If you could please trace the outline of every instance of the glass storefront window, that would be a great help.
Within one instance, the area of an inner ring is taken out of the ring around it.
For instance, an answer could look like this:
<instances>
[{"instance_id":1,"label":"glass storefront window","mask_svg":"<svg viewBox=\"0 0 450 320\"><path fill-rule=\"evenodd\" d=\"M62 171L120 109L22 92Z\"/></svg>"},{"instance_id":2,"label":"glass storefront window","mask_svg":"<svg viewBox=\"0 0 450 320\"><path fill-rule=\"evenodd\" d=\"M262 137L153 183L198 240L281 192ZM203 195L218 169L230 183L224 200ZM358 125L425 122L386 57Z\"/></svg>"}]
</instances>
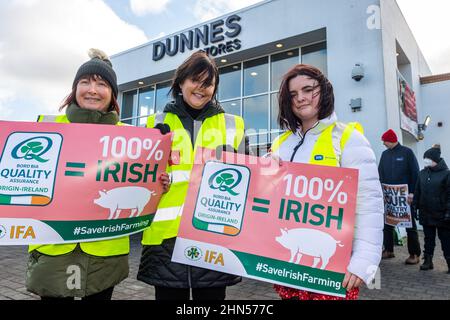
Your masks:
<instances>
[{"instance_id":1,"label":"glass storefront window","mask_svg":"<svg viewBox=\"0 0 450 320\"><path fill-rule=\"evenodd\" d=\"M219 69L220 77L218 92L218 100L227 100L240 97L241 95L241 64L237 64L230 66L224 67Z\"/></svg>"},{"instance_id":2,"label":"glass storefront window","mask_svg":"<svg viewBox=\"0 0 450 320\"><path fill-rule=\"evenodd\" d=\"M299 49L294 49L286 52L279 53L279 54L272 55L271 60L271 91L275 91L279 90L282 78L286 72L294 66L299 63Z\"/></svg>"},{"instance_id":3,"label":"glass storefront window","mask_svg":"<svg viewBox=\"0 0 450 320\"><path fill-rule=\"evenodd\" d=\"M274 93L272 94L271 95L271 116L270 114L271 121L271 125L270 129L273 130L277 130L279 129L278 120L277 122L279 110L278 99L278 93Z\"/></svg>"},{"instance_id":4,"label":"glass storefront window","mask_svg":"<svg viewBox=\"0 0 450 320\"><path fill-rule=\"evenodd\" d=\"M171 83L170 81L162 83L156 85L156 104L155 113L159 113L163 112L164 108L168 102L169 102L173 99L172 98L169 94Z\"/></svg>"},{"instance_id":5,"label":"glass storefront window","mask_svg":"<svg viewBox=\"0 0 450 320\"><path fill-rule=\"evenodd\" d=\"M327 76L327 54L326 43L318 43L320 44L313 45L306 47L302 48L302 63L314 66L321 70L324 75Z\"/></svg>"},{"instance_id":6,"label":"glass storefront window","mask_svg":"<svg viewBox=\"0 0 450 320\"><path fill-rule=\"evenodd\" d=\"M222 102L220 103L223 108L227 114L228 113L233 114L239 116L241 115L241 101L239 100L231 100L233 101Z\"/></svg>"},{"instance_id":7,"label":"glass storefront window","mask_svg":"<svg viewBox=\"0 0 450 320\"><path fill-rule=\"evenodd\" d=\"M244 99L243 103L244 117L245 122L247 128L258 129L267 129L268 119L268 95L263 95L261 96L253 97Z\"/></svg>"},{"instance_id":8,"label":"glass storefront window","mask_svg":"<svg viewBox=\"0 0 450 320\"><path fill-rule=\"evenodd\" d=\"M245 62L244 63L244 96L254 95L261 93L268 92L268 57L261 58Z\"/></svg>"},{"instance_id":9,"label":"glass storefront window","mask_svg":"<svg viewBox=\"0 0 450 320\"><path fill-rule=\"evenodd\" d=\"M129 124L133 124L133 119L132 119L135 107L136 104L137 106L137 90L127 92L123 93L123 98L121 112L121 116L122 122Z\"/></svg>"},{"instance_id":10,"label":"glass storefront window","mask_svg":"<svg viewBox=\"0 0 450 320\"><path fill-rule=\"evenodd\" d=\"M250 140L250 144L254 144L267 143L267 129L269 114L268 95L263 95L261 96L247 98L243 100L243 114L245 125L248 130Z\"/></svg>"},{"instance_id":11,"label":"glass storefront window","mask_svg":"<svg viewBox=\"0 0 450 320\"><path fill-rule=\"evenodd\" d=\"M141 126L145 126L147 121L147 117L145 116L148 116L154 113L154 106L153 108L154 100L154 88L153 86L151 87L147 87L140 90L139 95L138 119L138 125Z\"/></svg>"},{"instance_id":12,"label":"glass storefront window","mask_svg":"<svg viewBox=\"0 0 450 320\"><path fill-rule=\"evenodd\" d=\"M327 45L325 41L320 43L299 48L295 48L263 57L237 63L219 69L220 81L217 97L227 113L243 116L247 129L252 130L253 134L250 138L251 144L264 144L280 134L280 129L277 122L278 110L278 92L282 77L289 69L300 62L318 67L327 76ZM169 95L171 80L148 87L123 93L121 119L129 119L124 122L144 126L146 122L146 116L163 111L165 106L173 98ZM137 120L131 120L132 116L136 117L145 116Z\"/></svg>"}]
</instances>

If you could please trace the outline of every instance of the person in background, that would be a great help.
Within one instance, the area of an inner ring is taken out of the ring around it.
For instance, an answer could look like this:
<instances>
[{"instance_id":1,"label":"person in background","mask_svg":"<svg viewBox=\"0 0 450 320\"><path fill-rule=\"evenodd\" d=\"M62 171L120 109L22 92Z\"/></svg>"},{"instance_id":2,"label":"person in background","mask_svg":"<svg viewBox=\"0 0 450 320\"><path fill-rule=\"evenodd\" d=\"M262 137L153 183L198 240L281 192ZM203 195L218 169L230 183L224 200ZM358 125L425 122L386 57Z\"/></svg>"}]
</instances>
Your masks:
<instances>
[{"instance_id":1,"label":"person in background","mask_svg":"<svg viewBox=\"0 0 450 320\"><path fill-rule=\"evenodd\" d=\"M284 75L279 92L279 111L278 120L280 127L288 131L273 141L270 156L282 163L282 161L358 169L359 173L358 189L352 254L343 282L343 287L347 289L346 300L352 300L357 299L360 285L364 282L369 284L374 277L381 258L381 254L383 219L383 197L377 171L375 155L368 141L361 132L362 128L357 123L345 124L338 122L335 112L333 86L320 70L312 66L300 64L295 66ZM319 300L341 300L342 298L275 285L275 289L282 299Z\"/></svg>"},{"instance_id":2,"label":"person in background","mask_svg":"<svg viewBox=\"0 0 450 320\"><path fill-rule=\"evenodd\" d=\"M214 60L203 51L196 51L177 68L171 87L171 93L174 100L166 105L163 113L150 116L147 123L148 128L160 123L168 124L174 133L172 148L172 154L180 154L179 164L173 163L168 169L173 178L170 191L161 198L155 218L150 227L144 231L142 241L143 249L137 279L155 287L155 300L189 300L191 293L194 300L225 300L226 288L241 281L241 277L233 275L172 262L171 259L181 219L182 209L186 199L189 181L194 159L198 156L198 146L213 151L233 151L243 153L248 149L248 143L244 135L244 122L241 117L225 113L216 99L216 95L219 83L219 72Z\"/></svg>"},{"instance_id":3,"label":"person in background","mask_svg":"<svg viewBox=\"0 0 450 320\"><path fill-rule=\"evenodd\" d=\"M392 129L388 129L382 136L383 143L387 149L382 154L378 169L381 183L393 185L407 184L409 193L407 201L407 204L411 206L413 198L419 170L418 162L413 152L410 148L403 146L399 143L396 133ZM405 264L411 265L419 263L421 251L417 229L417 225L413 215L411 228L406 228L407 234L407 242L409 257L405 260ZM384 237L383 241L384 249L382 256L383 259L395 258L394 249L394 233L395 229L393 226L385 224L384 229Z\"/></svg>"},{"instance_id":4,"label":"person in background","mask_svg":"<svg viewBox=\"0 0 450 320\"><path fill-rule=\"evenodd\" d=\"M435 247L436 231L441 242L442 250L448 266L448 273L450 273L450 172L445 161L441 157L441 153L440 146L435 145L424 153L424 169L420 171L415 190L413 204L419 211L419 223L423 226L424 236L424 263L420 266L420 270L430 270L434 268L433 261L433 256Z\"/></svg>"},{"instance_id":5,"label":"person in background","mask_svg":"<svg viewBox=\"0 0 450 320\"><path fill-rule=\"evenodd\" d=\"M40 245L30 245L29 250L29 256L26 275L26 284L27 290L40 296L42 300L72 300L76 297L80 297L84 300L111 300L114 287L127 277L129 272L128 257L130 248L128 235L109 240L74 243ZM122 125L119 121L119 107L117 101L118 88L116 76L108 56L103 52L97 49L90 49L89 54L90 60L80 66L73 81L72 90L60 107L60 111L65 110L65 115L42 115L38 117L38 122L75 123L86 123L108 125ZM73 288L68 286L69 277L74 274L75 267L79 272L80 283ZM165 172L159 177L165 191L169 190L169 176Z\"/></svg>"}]
</instances>

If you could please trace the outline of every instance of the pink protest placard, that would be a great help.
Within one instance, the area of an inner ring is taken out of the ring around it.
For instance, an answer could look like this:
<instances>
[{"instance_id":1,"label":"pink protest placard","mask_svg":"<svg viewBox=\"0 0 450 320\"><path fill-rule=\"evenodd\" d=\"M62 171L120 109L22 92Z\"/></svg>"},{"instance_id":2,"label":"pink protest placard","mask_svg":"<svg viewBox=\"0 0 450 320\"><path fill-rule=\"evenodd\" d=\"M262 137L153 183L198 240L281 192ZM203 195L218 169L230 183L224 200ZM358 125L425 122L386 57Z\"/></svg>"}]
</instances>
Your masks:
<instances>
[{"instance_id":1,"label":"pink protest placard","mask_svg":"<svg viewBox=\"0 0 450 320\"><path fill-rule=\"evenodd\" d=\"M0 245L12 244L59 243L111 238L133 233L148 227L152 220L162 193L162 187L158 179L161 173L165 171L170 152L171 134L162 136L158 130L125 126L115 126L84 124L12 122L0 121L0 148L1 152L0 165Z\"/></svg>"},{"instance_id":2,"label":"pink protest placard","mask_svg":"<svg viewBox=\"0 0 450 320\"><path fill-rule=\"evenodd\" d=\"M358 180L358 170L283 162L281 167L269 159L244 156L235 157L227 153L227 163L212 160L203 165L195 165L192 174L179 232L172 260L178 262L321 293L345 297L342 281L351 256Z\"/></svg>"}]
</instances>

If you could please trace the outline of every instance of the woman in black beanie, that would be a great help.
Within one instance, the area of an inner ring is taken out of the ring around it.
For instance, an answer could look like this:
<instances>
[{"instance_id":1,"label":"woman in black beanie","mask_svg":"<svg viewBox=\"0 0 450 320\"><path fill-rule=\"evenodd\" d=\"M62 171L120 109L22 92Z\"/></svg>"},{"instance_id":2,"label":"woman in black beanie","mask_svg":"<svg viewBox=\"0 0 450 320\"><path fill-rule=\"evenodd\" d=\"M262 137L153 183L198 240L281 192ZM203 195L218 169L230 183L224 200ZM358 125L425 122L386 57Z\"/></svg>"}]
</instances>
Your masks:
<instances>
[{"instance_id":1,"label":"woman in black beanie","mask_svg":"<svg viewBox=\"0 0 450 320\"><path fill-rule=\"evenodd\" d=\"M425 238L424 263L421 265L420 270L430 270L434 268L432 260L435 246L436 230L441 242L443 252L449 269L448 273L450 273L450 172L445 162L441 157L441 152L440 147L435 146L424 153L424 160L425 168L419 174L414 196L413 204L419 211L419 221L423 226Z\"/></svg>"},{"instance_id":2,"label":"woman in black beanie","mask_svg":"<svg viewBox=\"0 0 450 320\"><path fill-rule=\"evenodd\" d=\"M29 255L26 284L27 290L38 295L44 300L56 299L73 300L76 296L88 300L110 300L115 286L128 277L129 270L128 259L130 245L128 235L108 240L48 245L33 245L29 247ZM84 123L108 125L122 125L119 121L119 107L117 101L118 86L116 76L109 58L101 50L91 49L89 55L91 59L79 67L74 79L71 92L60 107L60 111L65 109L65 114L56 116L40 116L38 122L73 123ZM166 173L160 179L165 191L167 191L170 179Z\"/></svg>"}]
</instances>

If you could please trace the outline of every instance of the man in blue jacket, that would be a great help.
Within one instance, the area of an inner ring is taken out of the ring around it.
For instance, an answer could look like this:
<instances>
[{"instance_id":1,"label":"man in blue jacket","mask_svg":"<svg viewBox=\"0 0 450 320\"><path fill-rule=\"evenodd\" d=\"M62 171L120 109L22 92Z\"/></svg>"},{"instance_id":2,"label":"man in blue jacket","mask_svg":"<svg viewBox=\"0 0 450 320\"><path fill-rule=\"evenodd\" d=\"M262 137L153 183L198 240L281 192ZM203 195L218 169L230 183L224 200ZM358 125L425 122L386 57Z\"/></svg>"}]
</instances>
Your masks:
<instances>
[{"instance_id":1,"label":"man in blue jacket","mask_svg":"<svg viewBox=\"0 0 450 320\"><path fill-rule=\"evenodd\" d=\"M408 184L409 193L407 202L410 206L413 199L414 191L419 171L419 166L416 158L413 152L410 148L401 145L398 141L397 135L390 129L382 135L382 140L387 149L382 154L378 168L381 183L394 185L399 184ZM412 228L407 228L407 240L409 256L404 263L409 264L416 264L420 262L419 258L421 251L418 236L417 227L413 213ZM385 224L384 231L384 237L383 241L384 249L382 256L383 260L395 257L394 252L394 227L389 225Z\"/></svg>"}]
</instances>

